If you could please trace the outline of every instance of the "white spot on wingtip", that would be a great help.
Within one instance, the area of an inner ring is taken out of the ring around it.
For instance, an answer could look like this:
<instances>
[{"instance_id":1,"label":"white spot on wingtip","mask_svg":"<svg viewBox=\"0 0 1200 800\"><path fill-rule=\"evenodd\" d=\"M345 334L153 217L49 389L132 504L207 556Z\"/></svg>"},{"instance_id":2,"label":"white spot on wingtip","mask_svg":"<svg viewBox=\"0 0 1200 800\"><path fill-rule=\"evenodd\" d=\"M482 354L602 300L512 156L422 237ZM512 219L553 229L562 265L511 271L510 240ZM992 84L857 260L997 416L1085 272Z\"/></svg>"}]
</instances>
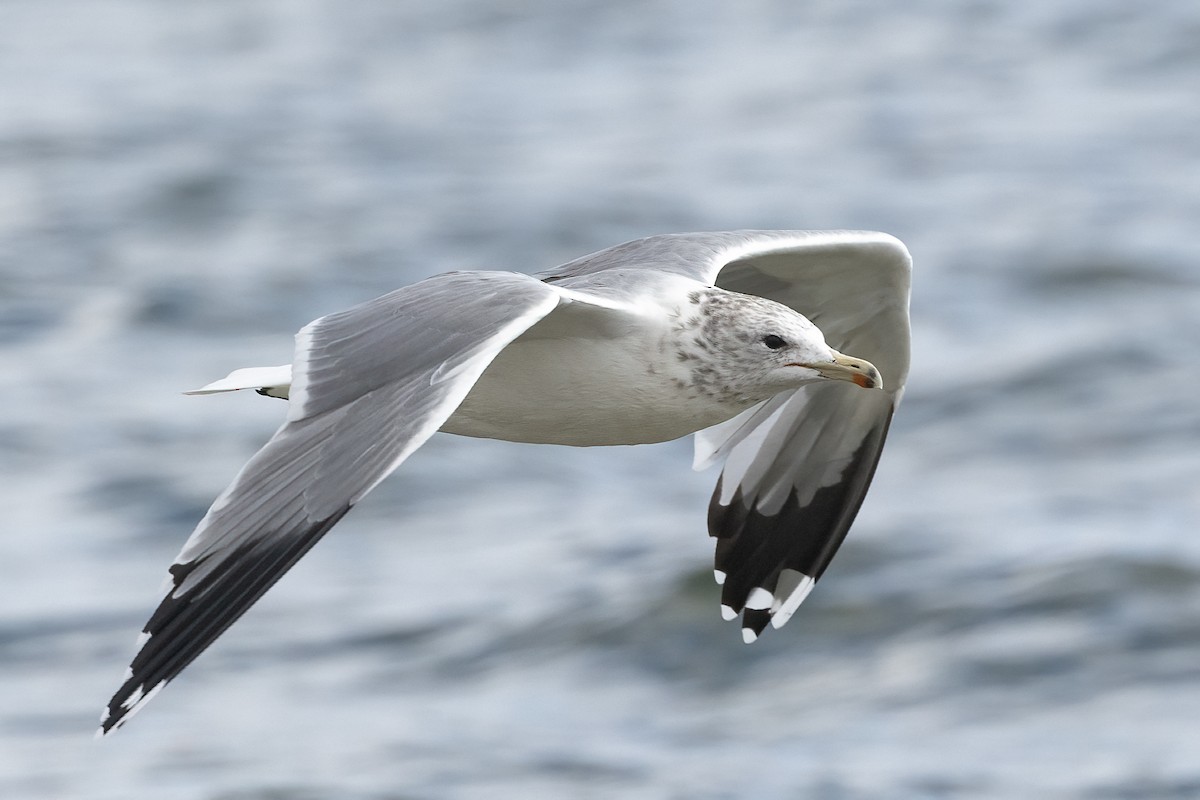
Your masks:
<instances>
[{"instance_id":1,"label":"white spot on wingtip","mask_svg":"<svg viewBox=\"0 0 1200 800\"><path fill-rule=\"evenodd\" d=\"M738 615L734 609L728 605L722 604L721 607L721 613L722 619L729 621L735 619Z\"/></svg>"},{"instance_id":2,"label":"white spot on wingtip","mask_svg":"<svg viewBox=\"0 0 1200 800\"><path fill-rule=\"evenodd\" d=\"M127 682L132 679L134 675L132 665L126 667L122 677L122 683Z\"/></svg>"},{"instance_id":3,"label":"white spot on wingtip","mask_svg":"<svg viewBox=\"0 0 1200 800\"><path fill-rule=\"evenodd\" d=\"M157 684L148 692L144 696L141 701L141 705L145 705L147 703L158 693L165 687L167 681L163 680Z\"/></svg>"},{"instance_id":4,"label":"white spot on wingtip","mask_svg":"<svg viewBox=\"0 0 1200 800\"><path fill-rule=\"evenodd\" d=\"M719 585L724 585L727 577L726 573L720 570L714 569L714 574L715 582Z\"/></svg>"},{"instance_id":5,"label":"white spot on wingtip","mask_svg":"<svg viewBox=\"0 0 1200 800\"><path fill-rule=\"evenodd\" d=\"M147 692L144 689L145 684L139 685L131 695L121 704L121 708L126 709L127 713L115 723L109 732L118 729L151 700L166 685L167 681L162 680ZM106 716L101 722L107 721Z\"/></svg>"},{"instance_id":6,"label":"white spot on wingtip","mask_svg":"<svg viewBox=\"0 0 1200 800\"><path fill-rule=\"evenodd\" d=\"M135 650L140 651L150 639L152 635L149 631L142 631L139 635L135 644Z\"/></svg>"},{"instance_id":7,"label":"white spot on wingtip","mask_svg":"<svg viewBox=\"0 0 1200 800\"><path fill-rule=\"evenodd\" d=\"M758 634L749 628L742 628L742 634L744 643L751 644L757 640Z\"/></svg>"},{"instance_id":8,"label":"white spot on wingtip","mask_svg":"<svg viewBox=\"0 0 1200 800\"><path fill-rule=\"evenodd\" d=\"M795 586L772 616L771 621L772 627L779 629L788 621L815 586L815 580L810 576L794 573L800 577Z\"/></svg>"},{"instance_id":9,"label":"white spot on wingtip","mask_svg":"<svg viewBox=\"0 0 1200 800\"><path fill-rule=\"evenodd\" d=\"M755 587L750 593L745 604L745 608L756 610L764 610L770 608L773 600L773 595L763 587Z\"/></svg>"},{"instance_id":10,"label":"white spot on wingtip","mask_svg":"<svg viewBox=\"0 0 1200 800\"><path fill-rule=\"evenodd\" d=\"M143 689L144 685L143 683L135 688L132 694L121 703L121 707L128 710L131 709L141 701L144 695Z\"/></svg>"}]
</instances>

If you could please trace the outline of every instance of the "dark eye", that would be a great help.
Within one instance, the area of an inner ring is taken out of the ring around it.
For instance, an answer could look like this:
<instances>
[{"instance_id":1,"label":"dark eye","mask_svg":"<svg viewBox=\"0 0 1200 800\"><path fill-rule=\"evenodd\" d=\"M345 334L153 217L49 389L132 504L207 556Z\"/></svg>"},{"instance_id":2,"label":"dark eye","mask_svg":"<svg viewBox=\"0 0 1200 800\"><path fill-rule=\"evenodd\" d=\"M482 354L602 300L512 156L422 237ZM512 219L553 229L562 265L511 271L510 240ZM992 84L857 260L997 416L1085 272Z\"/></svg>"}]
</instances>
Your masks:
<instances>
[{"instance_id":1,"label":"dark eye","mask_svg":"<svg viewBox=\"0 0 1200 800\"><path fill-rule=\"evenodd\" d=\"M762 343L770 349L775 350L781 349L787 345L787 342L780 336L773 334L768 334L761 339Z\"/></svg>"}]
</instances>

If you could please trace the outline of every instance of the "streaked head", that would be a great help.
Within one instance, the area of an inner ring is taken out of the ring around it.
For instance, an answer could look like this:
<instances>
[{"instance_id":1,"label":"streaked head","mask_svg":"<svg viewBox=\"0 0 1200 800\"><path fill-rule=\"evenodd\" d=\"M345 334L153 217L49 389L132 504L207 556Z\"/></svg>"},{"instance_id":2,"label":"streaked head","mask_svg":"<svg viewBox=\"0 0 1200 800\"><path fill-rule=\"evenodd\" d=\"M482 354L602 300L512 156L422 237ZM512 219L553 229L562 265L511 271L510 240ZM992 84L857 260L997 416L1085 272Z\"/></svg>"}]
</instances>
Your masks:
<instances>
[{"instance_id":1,"label":"streaked head","mask_svg":"<svg viewBox=\"0 0 1200 800\"><path fill-rule=\"evenodd\" d=\"M828 345L822 332L809 320L789 307L764 298L713 288L690 294L683 325L677 330L678 359L691 367L692 385L724 402L749 405L786 390L817 381L846 381L864 388L883 388L879 371L870 362L837 352Z\"/></svg>"}]
</instances>

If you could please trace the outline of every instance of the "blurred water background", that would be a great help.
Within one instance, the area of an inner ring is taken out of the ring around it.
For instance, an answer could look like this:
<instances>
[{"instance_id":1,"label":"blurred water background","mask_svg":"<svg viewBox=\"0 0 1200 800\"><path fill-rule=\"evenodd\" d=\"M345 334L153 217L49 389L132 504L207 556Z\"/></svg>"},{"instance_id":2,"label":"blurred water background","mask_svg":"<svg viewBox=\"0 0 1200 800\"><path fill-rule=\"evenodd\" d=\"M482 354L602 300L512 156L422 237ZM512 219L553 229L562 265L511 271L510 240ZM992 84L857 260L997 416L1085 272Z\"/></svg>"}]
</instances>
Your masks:
<instances>
[{"instance_id":1,"label":"blurred water background","mask_svg":"<svg viewBox=\"0 0 1200 800\"><path fill-rule=\"evenodd\" d=\"M0 797L188 800L471 798L1200 798L1200 538L1200 4L1111 0L854 2L300 1L5 0L0 9ZM192 399L178 394L242 366L288 362L293 332L311 319L437 272L465 268L542 269L616 242L656 232L743 228L873 228L899 235L914 253L914 357L909 389L860 520L818 589L790 625L748 648L720 617L703 519L714 475L689 472L690 443L583 451L436 436L125 730L101 743L90 738L173 556L209 503L282 419L284 404L250 395Z\"/></svg>"}]
</instances>

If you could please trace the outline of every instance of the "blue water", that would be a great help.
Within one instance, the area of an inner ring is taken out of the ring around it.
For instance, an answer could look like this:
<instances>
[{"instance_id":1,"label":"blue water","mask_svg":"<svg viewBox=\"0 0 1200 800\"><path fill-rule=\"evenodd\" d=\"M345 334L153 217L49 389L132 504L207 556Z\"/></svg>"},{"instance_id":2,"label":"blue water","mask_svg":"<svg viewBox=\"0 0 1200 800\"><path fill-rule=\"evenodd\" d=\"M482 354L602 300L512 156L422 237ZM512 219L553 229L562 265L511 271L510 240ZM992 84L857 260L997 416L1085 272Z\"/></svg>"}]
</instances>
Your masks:
<instances>
[{"instance_id":1,"label":"blue water","mask_svg":"<svg viewBox=\"0 0 1200 800\"><path fill-rule=\"evenodd\" d=\"M581 2L208 2L17 0L0 5L0 723L0 797L219 800L451 798L1200 798L1200 235L1200 6L1193 2ZM656 232L740 228L879 228L904 238L914 255L914 370L876 480L851 537L799 615L750 648L719 618L703 512L715 475L691 473L689 443L583 451L436 437L363 504L252 611L114 738L89 738L172 558L207 505L281 420L284 404L252 396L193 398L178 394L241 366L287 362L294 330L313 318L436 272L459 268L542 269L625 239Z\"/></svg>"}]
</instances>

